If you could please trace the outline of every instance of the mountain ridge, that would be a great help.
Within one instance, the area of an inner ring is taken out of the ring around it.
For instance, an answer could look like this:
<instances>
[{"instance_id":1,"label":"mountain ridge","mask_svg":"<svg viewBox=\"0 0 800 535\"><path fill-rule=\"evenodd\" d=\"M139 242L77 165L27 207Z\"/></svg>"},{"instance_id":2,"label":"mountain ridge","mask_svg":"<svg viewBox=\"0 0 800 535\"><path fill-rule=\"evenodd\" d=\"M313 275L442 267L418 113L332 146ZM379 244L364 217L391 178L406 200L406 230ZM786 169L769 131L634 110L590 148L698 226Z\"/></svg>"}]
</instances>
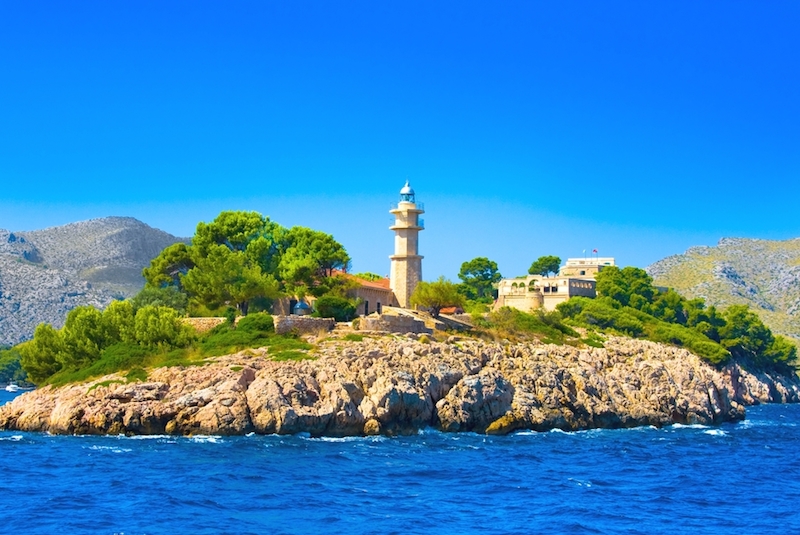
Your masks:
<instances>
[{"instance_id":1,"label":"mountain ridge","mask_svg":"<svg viewBox=\"0 0 800 535\"><path fill-rule=\"evenodd\" d=\"M671 255L645 268L657 285L670 287L688 298L702 297L707 304L722 308L736 304L745 304L751 306L774 332L800 339L800 238L773 240L748 238L721 238L716 246L698 246L689 248L683 254Z\"/></svg>"},{"instance_id":2,"label":"mountain ridge","mask_svg":"<svg viewBox=\"0 0 800 535\"><path fill-rule=\"evenodd\" d=\"M0 228L0 345L12 345L30 338L39 323L45 322L61 327L68 311L78 306L89 305L103 308L113 300L132 296L144 286L141 270L166 247L174 243L187 240L154 228L132 217L110 216L31 231L10 231Z\"/></svg>"}]
</instances>

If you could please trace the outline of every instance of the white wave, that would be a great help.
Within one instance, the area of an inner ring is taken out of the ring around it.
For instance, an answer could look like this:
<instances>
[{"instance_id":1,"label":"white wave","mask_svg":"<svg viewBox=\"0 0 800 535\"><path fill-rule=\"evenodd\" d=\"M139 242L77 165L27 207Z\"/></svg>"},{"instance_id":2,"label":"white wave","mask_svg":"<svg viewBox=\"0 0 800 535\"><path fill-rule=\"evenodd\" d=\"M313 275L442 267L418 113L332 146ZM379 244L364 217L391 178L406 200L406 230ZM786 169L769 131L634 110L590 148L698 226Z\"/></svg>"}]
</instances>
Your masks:
<instances>
[{"instance_id":1,"label":"white wave","mask_svg":"<svg viewBox=\"0 0 800 535\"><path fill-rule=\"evenodd\" d=\"M726 436L729 434L728 433L720 429L711 429L703 432L705 434L715 436Z\"/></svg>"},{"instance_id":2,"label":"white wave","mask_svg":"<svg viewBox=\"0 0 800 535\"><path fill-rule=\"evenodd\" d=\"M676 423L671 426L674 429L710 429L711 427L707 425L697 424L684 424Z\"/></svg>"},{"instance_id":3,"label":"white wave","mask_svg":"<svg viewBox=\"0 0 800 535\"><path fill-rule=\"evenodd\" d=\"M121 439L132 440L147 440L170 439L174 439L175 437L171 435L135 435L127 436L123 434L118 435L114 436Z\"/></svg>"},{"instance_id":4,"label":"white wave","mask_svg":"<svg viewBox=\"0 0 800 535\"><path fill-rule=\"evenodd\" d=\"M582 480L574 478L568 478L568 481L580 487L584 487L588 488L593 486L592 482L588 480Z\"/></svg>"},{"instance_id":5,"label":"white wave","mask_svg":"<svg viewBox=\"0 0 800 535\"><path fill-rule=\"evenodd\" d=\"M223 437L219 436L205 435L198 435L196 436L189 437L189 441L197 443L211 443L215 444L223 442Z\"/></svg>"},{"instance_id":6,"label":"white wave","mask_svg":"<svg viewBox=\"0 0 800 535\"><path fill-rule=\"evenodd\" d=\"M134 450L127 448L123 448L108 446L92 445L88 449L96 451L110 451L114 453L128 453Z\"/></svg>"},{"instance_id":7,"label":"white wave","mask_svg":"<svg viewBox=\"0 0 800 535\"><path fill-rule=\"evenodd\" d=\"M320 437L313 439L324 442L340 443L353 442L380 442L384 441L389 440L389 437L379 435L374 436L357 436L335 437Z\"/></svg>"},{"instance_id":8,"label":"white wave","mask_svg":"<svg viewBox=\"0 0 800 535\"><path fill-rule=\"evenodd\" d=\"M21 435L11 435L13 436L5 437L0 437L0 441L18 441L22 440L23 436Z\"/></svg>"}]
</instances>

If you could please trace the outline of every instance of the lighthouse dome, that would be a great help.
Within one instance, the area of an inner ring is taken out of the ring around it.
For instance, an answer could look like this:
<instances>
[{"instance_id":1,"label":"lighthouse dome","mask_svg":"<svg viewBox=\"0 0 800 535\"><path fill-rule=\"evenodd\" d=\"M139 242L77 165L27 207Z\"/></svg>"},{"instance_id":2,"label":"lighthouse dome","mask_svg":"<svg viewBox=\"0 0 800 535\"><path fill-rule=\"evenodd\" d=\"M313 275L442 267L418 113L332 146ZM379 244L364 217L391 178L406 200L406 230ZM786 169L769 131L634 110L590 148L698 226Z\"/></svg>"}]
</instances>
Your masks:
<instances>
[{"instance_id":1,"label":"lighthouse dome","mask_svg":"<svg viewBox=\"0 0 800 535\"><path fill-rule=\"evenodd\" d=\"M408 181L406 181L405 185L400 191L401 201L410 202L415 202L415 193L413 189L410 185Z\"/></svg>"}]
</instances>

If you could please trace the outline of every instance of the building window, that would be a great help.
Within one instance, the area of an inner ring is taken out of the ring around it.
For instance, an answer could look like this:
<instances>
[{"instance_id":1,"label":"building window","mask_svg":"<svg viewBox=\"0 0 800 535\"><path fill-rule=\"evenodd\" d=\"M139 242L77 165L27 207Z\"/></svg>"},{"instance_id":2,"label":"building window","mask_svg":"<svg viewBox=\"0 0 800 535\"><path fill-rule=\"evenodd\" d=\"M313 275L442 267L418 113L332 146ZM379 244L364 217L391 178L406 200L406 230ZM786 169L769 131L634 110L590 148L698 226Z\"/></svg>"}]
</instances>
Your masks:
<instances>
[{"instance_id":1,"label":"building window","mask_svg":"<svg viewBox=\"0 0 800 535\"><path fill-rule=\"evenodd\" d=\"M376 310L378 314L381 314L382 307L380 302L377 302L376 305Z\"/></svg>"},{"instance_id":2,"label":"building window","mask_svg":"<svg viewBox=\"0 0 800 535\"><path fill-rule=\"evenodd\" d=\"M365 300L364 303L364 315L368 315L369 313L369 301Z\"/></svg>"},{"instance_id":3,"label":"building window","mask_svg":"<svg viewBox=\"0 0 800 535\"><path fill-rule=\"evenodd\" d=\"M584 275L586 274L585 270L581 270L580 273L580 275Z\"/></svg>"}]
</instances>

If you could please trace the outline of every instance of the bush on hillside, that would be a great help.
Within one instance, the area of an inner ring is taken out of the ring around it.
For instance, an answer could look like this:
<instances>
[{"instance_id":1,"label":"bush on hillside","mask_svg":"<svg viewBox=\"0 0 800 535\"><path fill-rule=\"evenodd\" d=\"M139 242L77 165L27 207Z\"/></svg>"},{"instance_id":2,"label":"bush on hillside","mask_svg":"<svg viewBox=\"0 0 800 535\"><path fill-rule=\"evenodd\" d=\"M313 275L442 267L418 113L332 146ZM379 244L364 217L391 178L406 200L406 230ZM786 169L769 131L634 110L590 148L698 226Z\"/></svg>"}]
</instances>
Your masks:
<instances>
[{"instance_id":1,"label":"bush on hillside","mask_svg":"<svg viewBox=\"0 0 800 535\"><path fill-rule=\"evenodd\" d=\"M314 304L315 312L312 314L316 317L329 318L333 318L338 322L345 322L350 321L356 316L356 306L355 302L349 299L337 296L327 295L317 299Z\"/></svg>"},{"instance_id":2,"label":"bush on hillside","mask_svg":"<svg viewBox=\"0 0 800 535\"><path fill-rule=\"evenodd\" d=\"M270 333L274 332L274 322L272 316L267 313L251 313L246 316L241 318L236 325L236 329L251 332L255 332Z\"/></svg>"}]
</instances>

